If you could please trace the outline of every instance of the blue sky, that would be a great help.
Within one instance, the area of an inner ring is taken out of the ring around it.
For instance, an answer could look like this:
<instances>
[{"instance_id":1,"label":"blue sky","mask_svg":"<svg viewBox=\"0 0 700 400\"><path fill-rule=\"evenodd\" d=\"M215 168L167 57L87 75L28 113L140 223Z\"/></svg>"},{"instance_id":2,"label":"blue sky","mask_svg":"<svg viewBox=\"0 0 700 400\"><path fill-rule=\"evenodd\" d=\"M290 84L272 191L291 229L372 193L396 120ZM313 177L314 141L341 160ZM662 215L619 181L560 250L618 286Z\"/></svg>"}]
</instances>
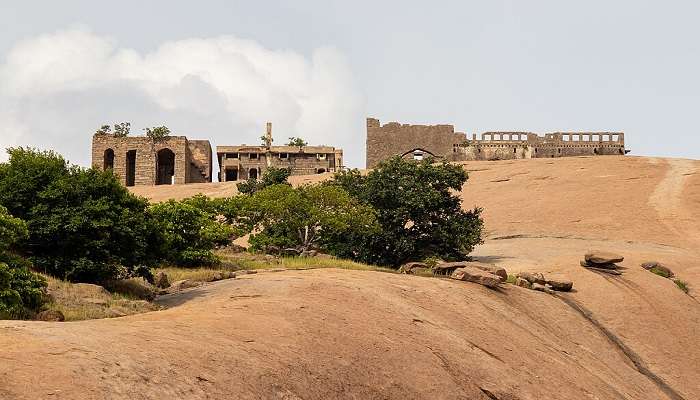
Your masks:
<instances>
[{"instance_id":1,"label":"blue sky","mask_svg":"<svg viewBox=\"0 0 700 400\"><path fill-rule=\"evenodd\" d=\"M279 142L290 136L305 136L311 143L343 146L349 166L364 166L365 116L409 123L449 123L468 134L491 130L565 131L570 130L622 130L632 154L699 158L700 148L694 117L700 101L700 26L695 20L700 10L698 3L675 1L457 1L451 2L371 1L292 1L103 2L66 0L60 2L0 1L0 146L24 144L55 148L76 163L89 164L90 133L104 122L131 121L135 133L147 126L167 124L175 133L212 140L213 144L256 143L268 120Z\"/></svg>"}]
</instances>

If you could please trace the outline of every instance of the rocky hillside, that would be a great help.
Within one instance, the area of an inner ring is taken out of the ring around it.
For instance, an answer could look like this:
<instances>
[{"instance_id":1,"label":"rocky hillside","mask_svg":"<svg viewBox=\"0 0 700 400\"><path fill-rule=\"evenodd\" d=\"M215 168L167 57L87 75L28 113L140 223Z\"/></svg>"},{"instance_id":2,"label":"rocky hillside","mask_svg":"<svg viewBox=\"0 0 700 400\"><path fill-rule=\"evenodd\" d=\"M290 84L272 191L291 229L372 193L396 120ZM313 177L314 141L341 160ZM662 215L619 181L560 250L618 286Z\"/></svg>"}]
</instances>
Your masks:
<instances>
[{"instance_id":1,"label":"rocky hillside","mask_svg":"<svg viewBox=\"0 0 700 400\"><path fill-rule=\"evenodd\" d=\"M506 284L495 290L469 282L365 271L313 270L256 274L195 289L162 299L168 310L114 319L67 323L0 321L0 399L192 398L295 399L360 398L499 399L700 399L700 305L698 301L700 282L700 161L630 157L595 157L464 163L471 176L462 194L466 206L484 206L488 236L485 244L476 248L475 259L505 267L509 273L534 272L574 281L572 292L549 294ZM580 261L591 248L624 254L617 276L582 267ZM188 196L200 190L212 195L227 195L226 184L135 189L156 199ZM649 260L663 264L690 287L687 294L672 281L640 266Z\"/></svg>"}]
</instances>

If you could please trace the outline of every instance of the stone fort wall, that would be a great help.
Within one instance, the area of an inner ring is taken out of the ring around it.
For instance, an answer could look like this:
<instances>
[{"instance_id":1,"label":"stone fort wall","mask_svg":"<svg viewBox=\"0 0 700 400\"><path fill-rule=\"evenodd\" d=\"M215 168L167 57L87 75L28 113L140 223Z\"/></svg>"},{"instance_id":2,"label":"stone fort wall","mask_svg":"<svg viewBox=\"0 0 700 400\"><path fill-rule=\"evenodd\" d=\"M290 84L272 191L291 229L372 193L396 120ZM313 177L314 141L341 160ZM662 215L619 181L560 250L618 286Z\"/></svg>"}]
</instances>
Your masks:
<instances>
[{"instance_id":1,"label":"stone fort wall","mask_svg":"<svg viewBox=\"0 0 700 400\"><path fill-rule=\"evenodd\" d=\"M432 156L450 161L495 160L561 157L593 155L625 155L624 132L560 132L548 133L543 136L530 132L484 132L478 140L476 133L469 140L464 133L455 132L452 125L410 125L393 122L381 126L378 119L367 118L367 156L366 163L368 168L374 167L382 160L397 155L410 159L420 159L426 156Z\"/></svg>"}]
</instances>

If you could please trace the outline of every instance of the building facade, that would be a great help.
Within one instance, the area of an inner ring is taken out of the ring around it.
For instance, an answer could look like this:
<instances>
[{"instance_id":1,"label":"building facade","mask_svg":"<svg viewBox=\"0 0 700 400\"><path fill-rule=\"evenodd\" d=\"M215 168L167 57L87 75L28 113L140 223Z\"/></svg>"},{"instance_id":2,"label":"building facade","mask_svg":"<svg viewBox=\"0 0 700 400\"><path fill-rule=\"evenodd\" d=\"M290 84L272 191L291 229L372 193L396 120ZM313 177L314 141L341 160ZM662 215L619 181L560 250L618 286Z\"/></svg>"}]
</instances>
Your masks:
<instances>
[{"instance_id":1,"label":"building facade","mask_svg":"<svg viewBox=\"0 0 700 400\"><path fill-rule=\"evenodd\" d=\"M208 140L189 140L183 136L172 136L156 141L146 137L116 137L110 134L94 134L92 144L92 167L102 170L112 170L124 186L197 183L212 182L212 149Z\"/></svg>"},{"instance_id":2,"label":"building facade","mask_svg":"<svg viewBox=\"0 0 700 400\"><path fill-rule=\"evenodd\" d=\"M343 150L330 146L271 146L272 140L271 124L267 123L266 144L257 146L253 145L217 146L216 151L219 164L219 180L223 182L243 180L250 178L260 178L268 167L288 168L292 175L306 175L340 171L343 165Z\"/></svg>"},{"instance_id":3,"label":"building facade","mask_svg":"<svg viewBox=\"0 0 700 400\"><path fill-rule=\"evenodd\" d=\"M592 155L623 155L628 152L625 148L623 132L560 132L548 133L543 136L530 132L484 132L479 140L475 133L470 140L465 133L455 132L453 125L411 125L392 122L381 125L378 119L367 118L366 164L368 168L374 167L381 161L396 155L409 159L419 160L429 156L450 161L493 160L561 157Z\"/></svg>"}]
</instances>

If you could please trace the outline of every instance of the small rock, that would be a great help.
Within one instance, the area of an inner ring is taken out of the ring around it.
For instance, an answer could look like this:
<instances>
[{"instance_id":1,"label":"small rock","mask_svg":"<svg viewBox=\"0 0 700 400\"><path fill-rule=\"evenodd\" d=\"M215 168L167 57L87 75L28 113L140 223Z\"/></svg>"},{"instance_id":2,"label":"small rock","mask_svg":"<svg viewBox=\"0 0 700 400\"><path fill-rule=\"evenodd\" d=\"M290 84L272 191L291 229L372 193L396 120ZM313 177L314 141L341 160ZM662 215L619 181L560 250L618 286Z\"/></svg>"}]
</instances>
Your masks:
<instances>
[{"instance_id":1,"label":"small rock","mask_svg":"<svg viewBox=\"0 0 700 400\"><path fill-rule=\"evenodd\" d=\"M89 292L99 295L109 295L109 292L103 287L98 285L86 283L75 283L74 286L75 289L79 289L80 291Z\"/></svg>"},{"instance_id":2,"label":"small rock","mask_svg":"<svg viewBox=\"0 0 700 400\"><path fill-rule=\"evenodd\" d=\"M532 290L540 291L548 293L552 294L551 293L553 292L551 288L545 285L537 283L533 283L532 286Z\"/></svg>"},{"instance_id":3,"label":"small rock","mask_svg":"<svg viewBox=\"0 0 700 400\"><path fill-rule=\"evenodd\" d=\"M521 278L526 280L531 283L535 283L543 285L546 283L544 276L542 273L534 272L519 272L516 276L517 278Z\"/></svg>"},{"instance_id":4,"label":"small rock","mask_svg":"<svg viewBox=\"0 0 700 400\"><path fill-rule=\"evenodd\" d=\"M476 262L461 261L459 262L448 262L439 264L433 267L433 271L437 274L449 275L457 269L460 268L474 268L498 276L501 281L507 281L507 272L504 268L491 264Z\"/></svg>"},{"instance_id":5,"label":"small rock","mask_svg":"<svg viewBox=\"0 0 700 400\"><path fill-rule=\"evenodd\" d=\"M80 300L84 303L87 303L96 305L101 306L106 306L108 305L108 301L104 299L98 298L84 298Z\"/></svg>"},{"instance_id":6,"label":"small rock","mask_svg":"<svg viewBox=\"0 0 700 400\"><path fill-rule=\"evenodd\" d=\"M558 291L562 291L567 292L571 290L573 286L573 282L572 281L564 280L547 280L546 284L550 286L552 290Z\"/></svg>"},{"instance_id":7,"label":"small rock","mask_svg":"<svg viewBox=\"0 0 700 400\"><path fill-rule=\"evenodd\" d=\"M521 287L525 288L530 289L532 288L532 284L527 280L519 277L515 279L515 285Z\"/></svg>"},{"instance_id":8,"label":"small rock","mask_svg":"<svg viewBox=\"0 0 700 400\"><path fill-rule=\"evenodd\" d=\"M107 318L114 318L123 317L127 315L126 313L120 310L111 308L112 309L108 309L106 313Z\"/></svg>"},{"instance_id":9,"label":"small rock","mask_svg":"<svg viewBox=\"0 0 700 400\"><path fill-rule=\"evenodd\" d=\"M622 256L611 252L595 250L589 252L585 254L585 260L590 263L597 264L612 264L624 261L624 256Z\"/></svg>"},{"instance_id":10,"label":"small rock","mask_svg":"<svg viewBox=\"0 0 700 400\"><path fill-rule=\"evenodd\" d=\"M172 291L178 291L189 288L195 287L200 285L200 283L198 282L193 281L185 279L186 280L180 280L172 283L170 287L171 292Z\"/></svg>"},{"instance_id":11,"label":"small rock","mask_svg":"<svg viewBox=\"0 0 700 400\"><path fill-rule=\"evenodd\" d=\"M66 320L62 312L57 310L46 310L39 312L36 316L36 320L42 321L53 322L62 322Z\"/></svg>"},{"instance_id":12,"label":"small rock","mask_svg":"<svg viewBox=\"0 0 700 400\"><path fill-rule=\"evenodd\" d=\"M162 289L166 288L170 286L170 282L169 278L165 272L161 271L156 274L154 281L157 288L161 288Z\"/></svg>"},{"instance_id":13,"label":"small rock","mask_svg":"<svg viewBox=\"0 0 700 400\"><path fill-rule=\"evenodd\" d=\"M414 273L414 269L419 268L428 268L426 264L419 262L409 262L407 263L402 265L398 270L399 273L408 274L412 274Z\"/></svg>"},{"instance_id":14,"label":"small rock","mask_svg":"<svg viewBox=\"0 0 700 400\"><path fill-rule=\"evenodd\" d=\"M494 274L472 267L464 267L462 268L457 268L450 276L452 279L477 283L492 288L498 286L501 282L501 278Z\"/></svg>"},{"instance_id":15,"label":"small rock","mask_svg":"<svg viewBox=\"0 0 700 400\"><path fill-rule=\"evenodd\" d=\"M670 278L674 277L674 273L669 268L658 262L653 261L651 262L646 262L640 265L645 269L649 270L665 277Z\"/></svg>"}]
</instances>

